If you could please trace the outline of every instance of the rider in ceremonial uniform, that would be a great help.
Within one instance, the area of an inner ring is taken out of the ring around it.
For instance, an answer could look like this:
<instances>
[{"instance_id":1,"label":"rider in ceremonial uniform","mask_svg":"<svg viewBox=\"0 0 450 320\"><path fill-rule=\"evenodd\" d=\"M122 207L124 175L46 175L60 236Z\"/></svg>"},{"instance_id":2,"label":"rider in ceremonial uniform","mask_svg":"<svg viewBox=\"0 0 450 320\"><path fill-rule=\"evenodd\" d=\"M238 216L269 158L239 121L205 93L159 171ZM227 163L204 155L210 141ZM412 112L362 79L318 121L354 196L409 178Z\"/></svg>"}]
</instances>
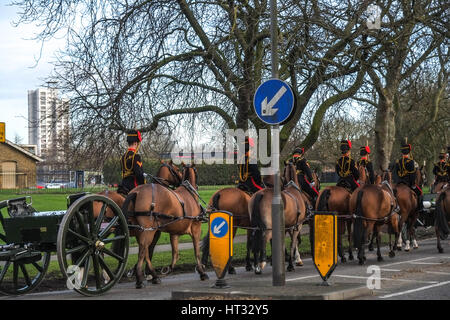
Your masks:
<instances>
[{"instance_id":1,"label":"rider in ceremonial uniform","mask_svg":"<svg viewBox=\"0 0 450 320\"><path fill-rule=\"evenodd\" d=\"M118 188L118 192L126 195L134 188L141 184L145 184L145 179L142 165L143 165L141 157L137 152L139 148L140 144L142 140L141 133L135 130L128 131L127 138L128 148L124 155L121 158L122 180Z\"/></svg>"},{"instance_id":2,"label":"rider in ceremonial uniform","mask_svg":"<svg viewBox=\"0 0 450 320\"><path fill-rule=\"evenodd\" d=\"M339 177L338 183L337 181L337 186L341 186L348 189L348 187L352 193L360 185L356 182L359 178L359 173L356 167L355 162L351 157L350 152L352 144L350 140L342 140L340 147L342 155L336 162L336 172Z\"/></svg>"},{"instance_id":3,"label":"rider in ceremonial uniform","mask_svg":"<svg viewBox=\"0 0 450 320\"><path fill-rule=\"evenodd\" d=\"M433 172L434 176L435 174L435 179L434 186L441 182L450 182L449 170L450 164L449 162L446 162L446 154L444 150L442 150L439 155L439 162L438 162L434 165Z\"/></svg>"},{"instance_id":4,"label":"rider in ceremonial uniform","mask_svg":"<svg viewBox=\"0 0 450 320\"><path fill-rule=\"evenodd\" d=\"M245 142L245 154L243 163L238 165L239 173L239 179L238 188L244 191L252 194L264 188L263 185L261 175L259 170L257 164L250 164L250 146L253 147L254 145L253 139L246 137Z\"/></svg>"},{"instance_id":5,"label":"rider in ceremonial uniform","mask_svg":"<svg viewBox=\"0 0 450 320\"><path fill-rule=\"evenodd\" d=\"M370 184L374 184L375 180L375 176L372 163L369 159L370 150L369 146L364 146L360 147L360 154L361 158L358 162L358 166L364 166L367 170L369 174L369 176Z\"/></svg>"},{"instance_id":6,"label":"rider in ceremonial uniform","mask_svg":"<svg viewBox=\"0 0 450 320\"><path fill-rule=\"evenodd\" d=\"M311 198L314 204L319 194L315 187L312 174L309 163L307 161L304 157L304 152L305 154L304 148L296 148L293 153L293 162L296 167L296 172L301 189L305 191Z\"/></svg>"},{"instance_id":7,"label":"rider in ceremonial uniform","mask_svg":"<svg viewBox=\"0 0 450 320\"><path fill-rule=\"evenodd\" d=\"M414 160L410 158L410 153L412 149L411 145L406 143L401 146L402 159L397 160L394 168L394 172L397 177L397 184L401 183L405 184L411 188L416 194L418 199L418 209L420 212L423 208L422 198L423 194L422 190L415 184L416 178L416 171L417 165Z\"/></svg>"}]
</instances>

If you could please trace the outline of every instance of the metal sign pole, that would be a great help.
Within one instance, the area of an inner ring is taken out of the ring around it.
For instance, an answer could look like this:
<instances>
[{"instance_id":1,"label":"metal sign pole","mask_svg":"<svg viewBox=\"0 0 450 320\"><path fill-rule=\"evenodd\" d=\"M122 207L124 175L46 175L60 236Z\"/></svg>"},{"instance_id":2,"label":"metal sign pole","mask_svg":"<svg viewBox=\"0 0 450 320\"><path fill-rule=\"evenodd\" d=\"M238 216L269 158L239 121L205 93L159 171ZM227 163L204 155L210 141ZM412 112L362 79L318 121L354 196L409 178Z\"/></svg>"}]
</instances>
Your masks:
<instances>
[{"instance_id":1,"label":"metal sign pole","mask_svg":"<svg viewBox=\"0 0 450 320\"><path fill-rule=\"evenodd\" d=\"M284 217L281 198L279 170L279 124L277 124L272 127L272 140L271 138L272 148L271 153L272 157L272 161L271 165L274 170L274 194L272 204L272 262L273 274L272 278L273 282L273 286L285 286L285 263L284 254L285 250L284 235L285 235L284 228ZM278 78L278 37L277 14L277 0L270 0L270 9L271 23L270 27L271 31L271 58L272 78Z\"/></svg>"}]
</instances>

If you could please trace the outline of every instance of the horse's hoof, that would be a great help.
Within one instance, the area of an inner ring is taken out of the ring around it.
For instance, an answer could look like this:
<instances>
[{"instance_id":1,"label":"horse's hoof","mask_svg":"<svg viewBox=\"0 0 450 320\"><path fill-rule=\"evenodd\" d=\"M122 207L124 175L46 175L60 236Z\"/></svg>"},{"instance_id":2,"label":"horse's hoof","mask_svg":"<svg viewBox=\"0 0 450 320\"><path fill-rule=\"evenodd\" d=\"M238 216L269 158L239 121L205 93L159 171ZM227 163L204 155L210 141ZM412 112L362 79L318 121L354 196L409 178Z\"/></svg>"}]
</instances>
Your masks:
<instances>
[{"instance_id":1,"label":"horse's hoof","mask_svg":"<svg viewBox=\"0 0 450 320\"><path fill-rule=\"evenodd\" d=\"M236 269L234 267L230 267L228 271L229 274L234 275L236 274Z\"/></svg>"},{"instance_id":2,"label":"horse's hoof","mask_svg":"<svg viewBox=\"0 0 450 320\"><path fill-rule=\"evenodd\" d=\"M166 275L167 275L172 272L172 268L169 266L164 267L162 268L160 273L165 276Z\"/></svg>"},{"instance_id":3,"label":"horse's hoof","mask_svg":"<svg viewBox=\"0 0 450 320\"><path fill-rule=\"evenodd\" d=\"M245 269L247 271L252 271L253 269L253 267L251 266L246 266Z\"/></svg>"},{"instance_id":4,"label":"horse's hoof","mask_svg":"<svg viewBox=\"0 0 450 320\"><path fill-rule=\"evenodd\" d=\"M341 258L341 263L346 263L347 261L348 260L344 257Z\"/></svg>"},{"instance_id":5,"label":"horse's hoof","mask_svg":"<svg viewBox=\"0 0 450 320\"><path fill-rule=\"evenodd\" d=\"M291 265L287 267L287 271L290 272L296 271L295 270L294 266Z\"/></svg>"},{"instance_id":6,"label":"horse's hoof","mask_svg":"<svg viewBox=\"0 0 450 320\"><path fill-rule=\"evenodd\" d=\"M147 281L151 281L153 278L154 277L150 274L148 275L145 276L145 277Z\"/></svg>"},{"instance_id":7,"label":"horse's hoof","mask_svg":"<svg viewBox=\"0 0 450 320\"><path fill-rule=\"evenodd\" d=\"M156 277L152 279L151 282L153 284L161 284L161 279L157 277Z\"/></svg>"},{"instance_id":8,"label":"horse's hoof","mask_svg":"<svg viewBox=\"0 0 450 320\"><path fill-rule=\"evenodd\" d=\"M201 274L200 277L201 281L208 280L209 278L209 276L205 273Z\"/></svg>"},{"instance_id":9,"label":"horse's hoof","mask_svg":"<svg viewBox=\"0 0 450 320\"><path fill-rule=\"evenodd\" d=\"M257 266L255 269L255 274L258 275L262 274L262 270L260 266Z\"/></svg>"},{"instance_id":10,"label":"horse's hoof","mask_svg":"<svg viewBox=\"0 0 450 320\"><path fill-rule=\"evenodd\" d=\"M370 251L374 251L374 247L373 246L369 246L368 249Z\"/></svg>"},{"instance_id":11,"label":"horse's hoof","mask_svg":"<svg viewBox=\"0 0 450 320\"><path fill-rule=\"evenodd\" d=\"M145 288L145 284L142 282L140 283L136 283L136 289L140 289Z\"/></svg>"},{"instance_id":12,"label":"horse's hoof","mask_svg":"<svg viewBox=\"0 0 450 320\"><path fill-rule=\"evenodd\" d=\"M359 259L359 263L358 261L359 265L364 265L365 261L364 259Z\"/></svg>"},{"instance_id":13,"label":"horse's hoof","mask_svg":"<svg viewBox=\"0 0 450 320\"><path fill-rule=\"evenodd\" d=\"M411 250L409 248L405 248L404 250L405 252L409 252Z\"/></svg>"},{"instance_id":14,"label":"horse's hoof","mask_svg":"<svg viewBox=\"0 0 450 320\"><path fill-rule=\"evenodd\" d=\"M444 252L443 248L438 248L438 252L440 253L444 253Z\"/></svg>"},{"instance_id":15,"label":"horse's hoof","mask_svg":"<svg viewBox=\"0 0 450 320\"><path fill-rule=\"evenodd\" d=\"M303 266L304 265L302 261L298 261L300 262L296 262L296 266Z\"/></svg>"},{"instance_id":16,"label":"horse's hoof","mask_svg":"<svg viewBox=\"0 0 450 320\"><path fill-rule=\"evenodd\" d=\"M349 255L349 260L352 261L354 260L354 256L353 255Z\"/></svg>"},{"instance_id":17,"label":"horse's hoof","mask_svg":"<svg viewBox=\"0 0 450 320\"><path fill-rule=\"evenodd\" d=\"M391 258L395 257L395 252L394 251L390 251L389 253L389 257Z\"/></svg>"},{"instance_id":18,"label":"horse's hoof","mask_svg":"<svg viewBox=\"0 0 450 320\"><path fill-rule=\"evenodd\" d=\"M367 260L366 256L363 256L363 260L366 261Z\"/></svg>"},{"instance_id":19,"label":"horse's hoof","mask_svg":"<svg viewBox=\"0 0 450 320\"><path fill-rule=\"evenodd\" d=\"M379 262L383 261L383 257L382 256L378 256L377 261Z\"/></svg>"}]
</instances>

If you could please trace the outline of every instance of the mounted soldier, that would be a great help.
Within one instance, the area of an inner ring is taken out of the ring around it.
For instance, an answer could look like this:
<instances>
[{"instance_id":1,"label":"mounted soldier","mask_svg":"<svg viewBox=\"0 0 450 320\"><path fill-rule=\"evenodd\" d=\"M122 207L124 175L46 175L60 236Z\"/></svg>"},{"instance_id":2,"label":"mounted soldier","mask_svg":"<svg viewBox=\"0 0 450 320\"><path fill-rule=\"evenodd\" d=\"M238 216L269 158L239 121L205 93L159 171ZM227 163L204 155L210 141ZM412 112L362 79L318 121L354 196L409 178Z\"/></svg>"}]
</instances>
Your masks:
<instances>
[{"instance_id":1,"label":"mounted soldier","mask_svg":"<svg viewBox=\"0 0 450 320\"><path fill-rule=\"evenodd\" d=\"M296 147L293 153L292 160L296 168L296 172L301 189L307 193L311 198L313 203L315 203L319 193L316 189L309 163L307 161L304 157L305 152L304 148Z\"/></svg>"},{"instance_id":2,"label":"mounted soldier","mask_svg":"<svg viewBox=\"0 0 450 320\"><path fill-rule=\"evenodd\" d=\"M375 183L375 176L372 162L369 159L370 149L368 145L365 146L361 146L360 149L360 154L361 158L358 162L358 167L361 166L365 167L369 175L369 180L371 185Z\"/></svg>"},{"instance_id":3,"label":"mounted soldier","mask_svg":"<svg viewBox=\"0 0 450 320\"><path fill-rule=\"evenodd\" d=\"M238 188L248 193L252 194L264 188L260 172L257 164L250 163L250 147L254 146L254 140L246 136L245 141L245 153L243 163L238 164L239 175Z\"/></svg>"},{"instance_id":4,"label":"mounted soldier","mask_svg":"<svg viewBox=\"0 0 450 320\"><path fill-rule=\"evenodd\" d=\"M438 183L443 182L443 183L450 182L449 169L450 171L450 162L446 162L446 154L444 150L442 150L439 155L439 161L434 165L433 172L435 176L434 188Z\"/></svg>"},{"instance_id":5,"label":"mounted soldier","mask_svg":"<svg viewBox=\"0 0 450 320\"><path fill-rule=\"evenodd\" d=\"M406 185L412 189L417 196L418 202L418 210L421 211L423 210L423 206L422 199L423 193L419 186L416 185L416 172L419 165L412 159L410 155L412 148L410 144L404 143L401 147L402 158L396 161L394 168L394 173L397 178L395 182L398 184L402 183Z\"/></svg>"},{"instance_id":6,"label":"mounted soldier","mask_svg":"<svg viewBox=\"0 0 450 320\"><path fill-rule=\"evenodd\" d=\"M360 186L357 181L359 178L359 173L354 160L351 157L350 152L352 145L350 140L342 140L340 147L342 155L336 162L335 170L338 175L339 179L336 185L343 187L347 189L352 192Z\"/></svg>"},{"instance_id":7,"label":"mounted soldier","mask_svg":"<svg viewBox=\"0 0 450 320\"><path fill-rule=\"evenodd\" d=\"M128 149L121 158L122 181L119 185L117 192L127 195L131 190L141 184L145 184L145 180L143 168L143 163L140 155L137 153L139 148L142 141L141 132L134 130L132 130L127 133L127 137Z\"/></svg>"}]
</instances>

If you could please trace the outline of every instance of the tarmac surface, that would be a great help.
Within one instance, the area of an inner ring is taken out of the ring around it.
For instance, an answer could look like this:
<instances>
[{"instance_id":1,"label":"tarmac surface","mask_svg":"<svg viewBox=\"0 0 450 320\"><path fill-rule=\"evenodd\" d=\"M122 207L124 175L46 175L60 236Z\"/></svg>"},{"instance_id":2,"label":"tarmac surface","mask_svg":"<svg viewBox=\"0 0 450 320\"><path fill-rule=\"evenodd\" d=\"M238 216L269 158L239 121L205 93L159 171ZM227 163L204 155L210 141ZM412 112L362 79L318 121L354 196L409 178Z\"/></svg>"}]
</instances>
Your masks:
<instances>
[{"instance_id":1,"label":"tarmac surface","mask_svg":"<svg viewBox=\"0 0 450 320\"><path fill-rule=\"evenodd\" d=\"M384 261L378 262L374 252L366 252L367 260L365 265L361 266L355 261L339 263L328 281L329 286L322 286L323 282L314 266L311 258L303 258L304 266L296 268L294 272L285 272L285 286L272 286L272 267L268 264L261 275L246 271L243 267L238 267L236 275L226 275L225 280L229 288L214 288L217 278L214 272L208 272L210 280L200 281L197 273L174 274L163 277L161 284L156 285L148 283L144 289L136 289L134 282L126 281L118 284L104 295L92 297L85 297L71 290L33 293L23 296L2 296L0 300L168 300L185 299L200 300L251 300L347 300L351 299L366 300L423 300L450 300L450 240L443 241L445 253L439 254L436 249L436 238L419 240L420 247L409 252L399 251L393 259L388 257L388 249L385 245L382 249Z\"/></svg>"}]
</instances>

